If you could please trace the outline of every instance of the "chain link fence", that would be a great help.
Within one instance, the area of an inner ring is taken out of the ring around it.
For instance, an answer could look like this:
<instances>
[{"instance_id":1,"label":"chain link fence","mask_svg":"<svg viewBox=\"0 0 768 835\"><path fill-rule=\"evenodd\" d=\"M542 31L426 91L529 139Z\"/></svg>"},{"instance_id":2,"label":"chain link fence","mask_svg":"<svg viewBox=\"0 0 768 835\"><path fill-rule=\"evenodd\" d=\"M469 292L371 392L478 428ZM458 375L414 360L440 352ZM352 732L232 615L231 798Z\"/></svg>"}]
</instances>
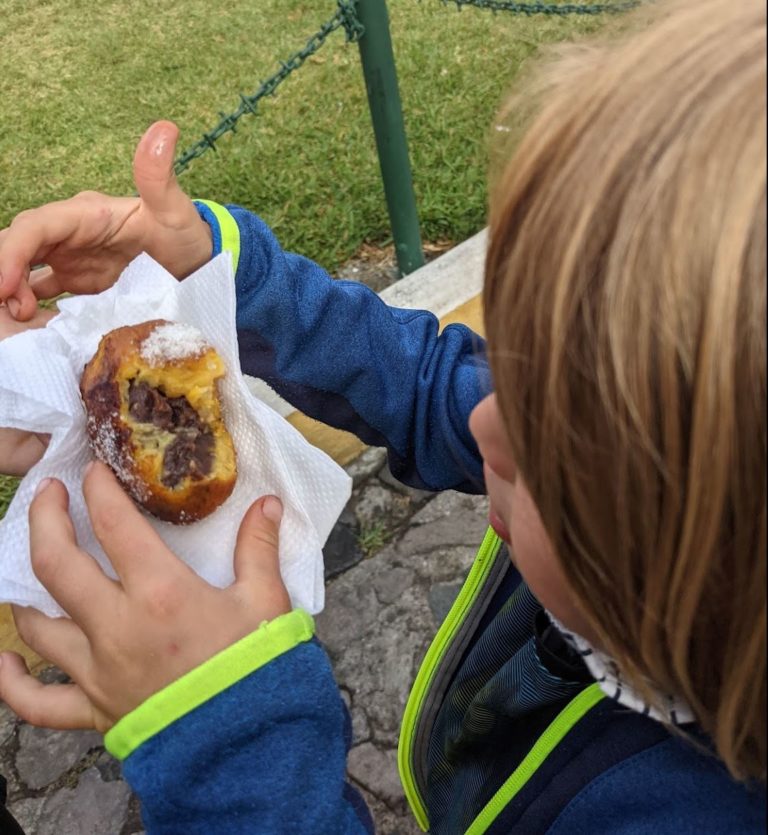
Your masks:
<instances>
[{"instance_id":1,"label":"chain link fence","mask_svg":"<svg viewBox=\"0 0 768 835\"><path fill-rule=\"evenodd\" d=\"M455 5L460 9L466 6L472 6L497 12L501 11L525 15L545 15L556 16L612 14L626 11L639 5L640 0L623 0L613 3L595 3L591 4L565 3L515 2L507 2L507 0L442 0L444 5Z\"/></svg>"},{"instance_id":2,"label":"chain link fence","mask_svg":"<svg viewBox=\"0 0 768 835\"><path fill-rule=\"evenodd\" d=\"M358 43L365 81L398 265L402 274L406 274L424 264L417 211L388 22L386 0L337 0L335 13L309 38L304 46L279 64L278 69L258 86L252 95L240 94L240 105L230 114L220 113L220 121L177 158L174 165L177 176L185 171L193 161L211 150L216 151L216 142L227 133L235 133L240 120L247 115L257 115L260 100L273 95L286 78L320 50L335 31L343 30L347 43ZM443 5L456 7L459 12L468 5L495 13L504 12L520 15L545 15L552 16L612 14L625 12L639 5L642 0L617 0L611 3L571 3L513 2L509 0L440 0Z\"/></svg>"},{"instance_id":3,"label":"chain link fence","mask_svg":"<svg viewBox=\"0 0 768 835\"><path fill-rule=\"evenodd\" d=\"M193 160L200 157L209 150L216 150L216 141L229 132L235 132L237 124L245 114L257 115L258 105L261 99L274 95L280 84L293 72L301 67L308 58L320 50L330 35L341 28L345 31L347 42L356 42L364 35L364 28L357 16L356 0L337 0L337 11L315 34L310 37L304 47L279 63L279 69L264 81L260 82L258 89L251 95L240 94L240 104L234 112L228 115L220 113L221 119L215 127L203 134L202 138L181 154L175 162L175 171L177 175L187 169Z\"/></svg>"}]
</instances>

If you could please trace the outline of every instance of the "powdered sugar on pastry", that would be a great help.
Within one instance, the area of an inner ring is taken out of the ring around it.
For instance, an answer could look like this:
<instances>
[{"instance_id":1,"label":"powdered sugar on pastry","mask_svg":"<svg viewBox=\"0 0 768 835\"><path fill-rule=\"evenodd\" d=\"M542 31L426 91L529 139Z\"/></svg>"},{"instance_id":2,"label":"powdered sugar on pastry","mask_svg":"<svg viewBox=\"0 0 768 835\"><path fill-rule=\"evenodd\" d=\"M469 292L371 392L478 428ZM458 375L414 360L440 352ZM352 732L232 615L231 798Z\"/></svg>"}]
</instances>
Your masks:
<instances>
[{"instance_id":1,"label":"powdered sugar on pastry","mask_svg":"<svg viewBox=\"0 0 768 835\"><path fill-rule=\"evenodd\" d=\"M92 446L97 458L109 466L117 476L120 481L137 501L141 502L146 500L149 494L146 486L136 475L127 461L127 453L124 445L119 444L118 434L114 424L119 418L118 413L113 413L109 419L99 422L92 416L88 416L88 426L89 434L92 439Z\"/></svg>"},{"instance_id":2,"label":"powdered sugar on pastry","mask_svg":"<svg viewBox=\"0 0 768 835\"><path fill-rule=\"evenodd\" d=\"M188 358L200 356L211 347L204 337L195 327L182 323L168 323L155 328L141 344L140 352L143 359L152 366L159 366Z\"/></svg>"}]
</instances>

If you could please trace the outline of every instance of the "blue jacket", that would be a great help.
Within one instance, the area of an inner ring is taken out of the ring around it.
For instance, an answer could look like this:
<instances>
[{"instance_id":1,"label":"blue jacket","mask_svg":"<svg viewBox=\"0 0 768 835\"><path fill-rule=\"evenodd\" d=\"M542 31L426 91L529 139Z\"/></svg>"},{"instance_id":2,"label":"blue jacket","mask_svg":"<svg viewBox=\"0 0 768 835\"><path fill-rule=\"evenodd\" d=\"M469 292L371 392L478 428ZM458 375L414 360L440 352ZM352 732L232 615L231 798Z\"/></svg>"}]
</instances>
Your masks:
<instances>
[{"instance_id":1,"label":"blue jacket","mask_svg":"<svg viewBox=\"0 0 768 835\"><path fill-rule=\"evenodd\" d=\"M550 634L539 605L514 571L501 543L489 533L459 598L428 654L406 710L398 756L405 789L418 823L436 833L497 832L564 834L753 833L765 831L764 791L734 783L717 759L670 734L657 722L622 709L606 698L578 665L560 660L543 639ZM326 654L313 636L313 620L299 609L269 623L155 695L115 725L105 738L108 749L123 762L125 776L140 797L147 832L218 835L297 833L341 835L374 831L370 816L358 793L345 781L351 727ZM467 425L469 412L491 387L481 339L460 324L438 331L438 321L429 312L392 309L361 284L333 280L313 262L283 251L263 221L245 210L201 202L197 207L214 232L214 252L229 249L236 265L238 333L243 371L266 380L281 395L309 415L387 449L393 474L408 484L431 490L483 491L482 463ZM475 730L474 716L493 717L488 732Z\"/></svg>"}]
</instances>

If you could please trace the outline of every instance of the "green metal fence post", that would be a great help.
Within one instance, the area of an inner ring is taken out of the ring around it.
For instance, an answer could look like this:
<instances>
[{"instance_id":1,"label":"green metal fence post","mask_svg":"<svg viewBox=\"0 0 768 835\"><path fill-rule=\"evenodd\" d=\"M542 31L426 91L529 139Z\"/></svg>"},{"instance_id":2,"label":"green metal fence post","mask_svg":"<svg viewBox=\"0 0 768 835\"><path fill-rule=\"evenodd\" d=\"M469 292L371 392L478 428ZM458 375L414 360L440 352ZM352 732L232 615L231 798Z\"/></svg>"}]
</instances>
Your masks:
<instances>
[{"instance_id":1,"label":"green metal fence post","mask_svg":"<svg viewBox=\"0 0 768 835\"><path fill-rule=\"evenodd\" d=\"M424 264L418 218L403 118L385 0L357 0L357 16L366 31L358 42L387 205L396 251L398 265L402 274L407 274Z\"/></svg>"}]
</instances>

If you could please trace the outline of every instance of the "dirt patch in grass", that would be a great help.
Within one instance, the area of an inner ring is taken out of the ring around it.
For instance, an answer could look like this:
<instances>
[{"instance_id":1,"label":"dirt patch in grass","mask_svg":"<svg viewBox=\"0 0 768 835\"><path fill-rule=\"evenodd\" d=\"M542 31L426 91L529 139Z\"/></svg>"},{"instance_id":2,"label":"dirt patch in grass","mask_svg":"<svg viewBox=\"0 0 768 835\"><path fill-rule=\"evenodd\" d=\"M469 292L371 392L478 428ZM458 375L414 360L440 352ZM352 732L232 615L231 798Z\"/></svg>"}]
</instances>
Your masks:
<instances>
[{"instance_id":1,"label":"dirt patch in grass","mask_svg":"<svg viewBox=\"0 0 768 835\"><path fill-rule=\"evenodd\" d=\"M396 261L394 244L377 245L365 242L356 253L340 267L336 274L337 278L357 281L364 284L377 293L394 283L401 277ZM433 242L424 242L423 247L426 263L431 262L455 246L456 242L449 240L441 240Z\"/></svg>"}]
</instances>

